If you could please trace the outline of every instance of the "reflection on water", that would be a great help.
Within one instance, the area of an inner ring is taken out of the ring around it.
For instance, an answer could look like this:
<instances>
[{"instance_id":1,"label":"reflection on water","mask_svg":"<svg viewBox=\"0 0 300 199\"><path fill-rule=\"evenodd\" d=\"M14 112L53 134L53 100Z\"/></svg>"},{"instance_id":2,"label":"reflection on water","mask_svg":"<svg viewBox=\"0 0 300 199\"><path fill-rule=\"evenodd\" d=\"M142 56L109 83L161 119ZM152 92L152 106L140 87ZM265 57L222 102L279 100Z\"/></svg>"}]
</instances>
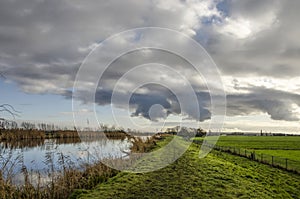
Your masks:
<instances>
[{"instance_id":1,"label":"reflection on water","mask_svg":"<svg viewBox=\"0 0 300 199\"><path fill-rule=\"evenodd\" d=\"M45 140L43 139L29 139L27 140L14 140L6 142L2 142L0 143L0 147L3 149L17 149L26 148L30 148L38 146L42 146L43 145Z\"/></svg>"},{"instance_id":2,"label":"reflection on water","mask_svg":"<svg viewBox=\"0 0 300 199\"><path fill-rule=\"evenodd\" d=\"M42 174L49 172L50 169L55 171L61 169L60 161L61 153L75 167L83 163L92 163L100 160L104 158L117 158L126 156L125 152L130 150L131 143L127 138L122 140L118 139L99 139L97 140L93 139L81 141L77 138L69 139L48 139L42 140L38 139L34 140L24 140L9 142L4 142L0 143L0 157L3 158L11 156L11 160L19 159L19 163L14 166L13 172L16 176L15 181L23 181L17 178L23 175L21 173L22 168L26 167L26 169L32 173L38 172ZM0 164L1 169L4 165L3 160ZM5 177L5 171L1 170L4 174Z\"/></svg>"}]
</instances>

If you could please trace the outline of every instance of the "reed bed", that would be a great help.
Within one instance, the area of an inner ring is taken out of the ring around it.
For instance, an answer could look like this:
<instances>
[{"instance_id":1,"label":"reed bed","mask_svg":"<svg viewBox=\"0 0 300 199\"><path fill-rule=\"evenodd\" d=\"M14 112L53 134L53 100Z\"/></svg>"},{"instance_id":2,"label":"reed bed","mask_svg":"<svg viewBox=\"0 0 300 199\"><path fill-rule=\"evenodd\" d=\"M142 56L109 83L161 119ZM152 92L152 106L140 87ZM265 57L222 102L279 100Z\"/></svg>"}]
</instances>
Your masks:
<instances>
[{"instance_id":1,"label":"reed bed","mask_svg":"<svg viewBox=\"0 0 300 199\"><path fill-rule=\"evenodd\" d=\"M45 163L48 169L47 169L46 173L28 171L25 165L21 165L21 171L24 181L23 185L17 185L13 183L14 172L14 168L18 165L22 164L22 156L14 157L10 154L9 150L1 148L0 158L2 167L0 171L0 198L5 199L30 199L34 198L39 199L55 199L72 198L72 194L76 194L79 191L93 188L99 183L103 182L116 175L119 171L111 168L99 161L93 162L93 164L82 159L77 159L77 162L72 161L70 157L60 153L57 162L54 162L53 153L57 153L54 151L50 151L45 157ZM149 151L156 143L156 138L152 137L145 140L137 137L131 137L132 142L131 151L140 153ZM106 161L115 161L117 165L122 160L118 159L114 160L109 159Z\"/></svg>"},{"instance_id":2,"label":"reed bed","mask_svg":"<svg viewBox=\"0 0 300 199\"><path fill-rule=\"evenodd\" d=\"M9 130L11 129L7 129L3 130L3 128L0 132L0 140L3 141L19 140L30 139L45 139L46 137L46 136L45 132L38 130L31 130L15 129Z\"/></svg>"},{"instance_id":3,"label":"reed bed","mask_svg":"<svg viewBox=\"0 0 300 199\"><path fill-rule=\"evenodd\" d=\"M150 137L149 137L145 140L144 140L140 137L133 137L131 138L132 140L131 152L138 153L144 153L150 151L156 144L156 142L158 138L154 136Z\"/></svg>"},{"instance_id":4,"label":"reed bed","mask_svg":"<svg viewBox=\"0 0 300 199\"><path fill-rule=\"evenodd\" d=\"M73 130L64 130L48 131L33 129L28 130L20 129L1 129L0 132L0 141L4 141L23 140L30 140L39 139L43 140L44 139L48 139L75 138L80 139L97 138L105 136L110 139L124 139L127 137L131 137L123 131L111 131L102 133L93 131L89 132L81 131L83 132L78 133L77 131Z\"/></svg>"},{"instance_id":5,"label":"reed bed","mask_svg":"<svg viewBox=\"0 0 300 199\"><path fill-rule=\"evenodd\" d=\"M69 198L75 189L90 189L99 183L105 181L109 178L117 174L117 171L110 168L100 162L93 165L86 165L81 167L81 169L75 169L70 166L67 162L61 162L64 169L58 173L54 171L49 170L46 177L49 178L48 183L42 183L44 176L39 172L37 182L31 182L32 177L30 173L24 168L22 169L22 173L24 176L24 185L19 186L12 184L11 179L7 179L3 178L1 173L0 186L0 198L7 199L17 198L30 199L34 198L39 199L56 199ZM65 158L64 156L60 161Z\"/></svg>"}]
</instances>

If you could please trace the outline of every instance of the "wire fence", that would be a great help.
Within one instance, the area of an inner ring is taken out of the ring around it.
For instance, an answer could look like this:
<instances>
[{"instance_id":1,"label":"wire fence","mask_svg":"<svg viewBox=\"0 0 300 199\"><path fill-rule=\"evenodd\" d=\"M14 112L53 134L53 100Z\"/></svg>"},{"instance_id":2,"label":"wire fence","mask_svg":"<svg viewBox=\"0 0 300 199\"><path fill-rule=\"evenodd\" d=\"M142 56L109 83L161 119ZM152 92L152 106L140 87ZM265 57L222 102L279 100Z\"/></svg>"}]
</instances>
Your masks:
<instances>
[{"instance_id":1,"label":"wire fence","mask_svg":"<svg viewBox=\"0 0 300 199\"><path fill-rule=\"evenodd\" d=\"M255 161L275 167L296 173L300 174L300 161L292 160L287 158L275 156L267 154L260 153L256 153L255 150L244 149L235 147L225 146L210 145L206 143L205 144L205 145L214 149L215 150L229 153L235 155L248 158L249 159ZM199 142L195 142L198 143L199 145Z\"/></svg>"}]
</instances>

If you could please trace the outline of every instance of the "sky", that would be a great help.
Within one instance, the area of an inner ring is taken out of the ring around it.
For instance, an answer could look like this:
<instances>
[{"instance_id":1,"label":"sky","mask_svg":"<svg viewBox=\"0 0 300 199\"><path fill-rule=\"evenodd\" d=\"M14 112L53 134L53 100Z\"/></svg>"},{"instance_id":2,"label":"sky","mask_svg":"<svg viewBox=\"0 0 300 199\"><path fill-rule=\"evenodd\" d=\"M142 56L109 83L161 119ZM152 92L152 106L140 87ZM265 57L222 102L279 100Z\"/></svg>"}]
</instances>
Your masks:
<instances>
[{"instance_id":1,"label":"sky","mask_svg":"<svg viewBox=\"0 0 300 199\"><path fill-rule=\"evenodd\" d=\"M104 1L54 0L50 1L40 0L2 0L0 4L0 72L6 78L0 78L0 104L8 103L15 107L20 113L16 120L26 120L73 125L73 114L78 125L95 125L95 114L98 122L102 123L147 131L155 131L168 127L175 126L181 121L187 124L198 125L209 130L211 122L222 121L225 116L222 131L245 131L258 132L262 130L268 132L300 132L299 124L300 116L300 38L299 14L300 2L291 0L152 0ZM150 48L136 49L136 45L153 46L167 46L177 50L188 56L200 56L194 64L201 67L200 74L185 57L170 51ZM203 49L195 52L187 40L177 34L181 34L196 41ZM226 114L213 111L213 107L219 107L225 102L221 98L223 94L220 89L225 92ZM162 31L139 31L146 27L160 27ZM13 119L9 114L1 112L0 117ZM212 70L217 71L211 76L202 76ZM130 49L124 54L117 54L121 49ZM174 31L174 34L166 35L164 30ZM193 99L198 102L182 103ZM109 66L104 64L113 59ZM188 94L189 89L193 91L193 95ZM76 83L79 78L80 86ZM99 76L101 69L103 74Z\"/></svg>"}]
</instances>

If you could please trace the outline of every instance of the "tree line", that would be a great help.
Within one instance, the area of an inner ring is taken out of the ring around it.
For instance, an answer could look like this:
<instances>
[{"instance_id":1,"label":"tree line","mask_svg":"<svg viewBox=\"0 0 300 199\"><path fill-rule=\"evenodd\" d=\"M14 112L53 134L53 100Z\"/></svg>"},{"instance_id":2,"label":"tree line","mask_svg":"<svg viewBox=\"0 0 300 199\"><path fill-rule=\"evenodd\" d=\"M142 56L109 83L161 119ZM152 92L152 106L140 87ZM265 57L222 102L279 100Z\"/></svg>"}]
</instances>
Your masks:
<instances>
[{"instance_id":1,"label":"tree line","mask_svg":"<svg viewBox=\"0 0 300 199\"><path fill-rule=\"evenodd\" d=\"M201 127L197 128L192 128L176 126L177 127L167 128L165 131L165 133L174 135L191 136L199 137L203 137L207 135L207 132L203 129Z\"/></svg>"}]
</instances>

